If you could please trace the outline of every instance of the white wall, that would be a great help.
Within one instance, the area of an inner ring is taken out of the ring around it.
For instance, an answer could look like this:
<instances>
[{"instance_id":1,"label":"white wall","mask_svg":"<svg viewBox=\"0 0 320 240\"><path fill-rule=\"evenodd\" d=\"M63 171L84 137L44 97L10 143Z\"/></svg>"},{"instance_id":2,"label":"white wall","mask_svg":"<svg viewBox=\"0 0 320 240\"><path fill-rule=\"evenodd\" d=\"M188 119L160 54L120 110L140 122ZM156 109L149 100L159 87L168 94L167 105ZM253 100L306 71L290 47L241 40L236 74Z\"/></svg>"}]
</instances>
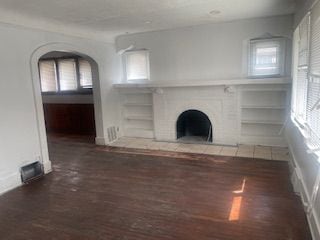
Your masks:
<instances>
[{"instance_id":1,"label":"white wall","mask_svg":"<svg viewBox=\"0 0 320 240\"><path fill-rule=\"evenodd\" d=\"M117 93L112 88L112 82L117 80L119 66L119 62L113 45L101 42L83 39L31 29L17 27L10 25L0 24L0 36L1 40L0 49L0 111L1 109L0 119L0 193L17 185L20 183L19 174L19 168L23 165L37 160L41 154L42 148L39 139L39 133L43 126L37 126L36 108L34 100L33 82L31 76L31 56L36 49L46 44L53 43L63 43L71 45L82 52L89 55L96 61L99 67L99 87L96 101L100 103L98 114L100 119L99 136L102 142L107 135L106 130L108 126L116 125L118 121L116 115L111 113L116 113ZM56 49L59 50L69 50L67 49Z\"/></svg>"},{"instance_id":2,"label":"white wall","mask_svg":"<svg viewBox=\"0 0 320 240\"><path fill-rule=\"evenodd\" d=\"M287 16L243 20L225 23L220 23L161 31L119 36L116 41L117 50L126 48L132 44L138 49L145 48L150 51L150 73L152 81L182 81L212 79L230 79L245 78L247 75L247 44L249 39L256 38L266 33L291 38L292 34L292 15ZM291 45L289 42L286 61L287 65L287 75L290 75L291 55Z\"/></svg>"}]
</instances>

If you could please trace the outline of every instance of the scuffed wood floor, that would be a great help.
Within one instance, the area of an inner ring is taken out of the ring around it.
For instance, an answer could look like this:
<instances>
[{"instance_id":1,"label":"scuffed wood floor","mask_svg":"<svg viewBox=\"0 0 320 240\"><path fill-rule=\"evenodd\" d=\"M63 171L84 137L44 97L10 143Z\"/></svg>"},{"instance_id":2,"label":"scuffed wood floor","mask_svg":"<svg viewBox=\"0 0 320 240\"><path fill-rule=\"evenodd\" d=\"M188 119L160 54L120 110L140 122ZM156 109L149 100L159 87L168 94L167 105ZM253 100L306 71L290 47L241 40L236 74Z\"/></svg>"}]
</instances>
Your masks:
<instances>
[{"instance_id":1,"label":"scuffed wood floor","mask_svg":"<svg viewBox=\"0 0 320 240\"><path fill-rule=\"evenodd\" d=\"M197 157L197 154L184 154L172 156L158 150L154 156L151 151L143 153L138 150L128 153L115 148L98 147L80 138L69 138L54 137L49 140L49 146L54 172L41 179L0 196L0 239L39 240L43 239L94 240L100 239L121 240L261 240L307 240L311 238L301 203L298 197L294 195L290 182L287 163L234 157L208 156Z\"/></svg>"}]
</instances>

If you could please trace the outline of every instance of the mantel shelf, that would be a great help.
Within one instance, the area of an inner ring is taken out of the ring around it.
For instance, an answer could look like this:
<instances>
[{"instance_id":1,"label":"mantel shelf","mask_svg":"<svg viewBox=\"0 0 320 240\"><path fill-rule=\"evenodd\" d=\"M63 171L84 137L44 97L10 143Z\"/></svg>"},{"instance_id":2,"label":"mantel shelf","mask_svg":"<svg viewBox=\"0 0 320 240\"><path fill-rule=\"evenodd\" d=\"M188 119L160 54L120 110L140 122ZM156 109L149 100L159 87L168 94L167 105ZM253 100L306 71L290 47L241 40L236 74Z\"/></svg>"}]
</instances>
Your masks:
<instances>
[{"instance_id":1,"label":"mantel shelf","mask_svg":"<svg viewBox=\"0 0 320 240\"><path fill-rule=\"evenodd\" d=\"M247 85L276 84L291 84L291 78L263 78L261 79L240 79L218 80L198 80L181 82L171 81L155 82L149 81L151 82L135 83L119 83L113 84L114 87L119 89L124 88L169 88L186 87L190 87L213 86L236 85Z\"/></svg>"}]
</instances>

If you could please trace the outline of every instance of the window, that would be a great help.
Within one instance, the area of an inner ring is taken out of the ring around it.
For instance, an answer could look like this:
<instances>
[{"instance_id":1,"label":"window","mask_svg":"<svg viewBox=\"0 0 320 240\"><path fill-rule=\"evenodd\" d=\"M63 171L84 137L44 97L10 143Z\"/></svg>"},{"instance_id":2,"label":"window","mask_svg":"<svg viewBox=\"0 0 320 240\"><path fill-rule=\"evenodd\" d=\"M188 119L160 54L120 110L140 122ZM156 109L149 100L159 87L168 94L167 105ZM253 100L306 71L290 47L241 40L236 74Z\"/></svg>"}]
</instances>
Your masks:
<instances>
[{"instance_id":1,"label":"window","mask_svg":"<svg viewBox=\"0 0 320 240\"><path fill-rule=\"evenodd\" d=\"M77 90L78 85L77 87L76 67L75 60L73 59L65 59L63 60L58 60L58 71L59 75L60 91L68 91Z\"/></svg>"},{"instance_id":2,"label":"window","mask_svg":"<svg viewBox=\"0 0 320 240\"><path fill-rule=\"evenodd\" d=\"M149 80L149 56L148 51L144 50L139 50L141 51L129 51L124 53L125 62L125 66L126 80L129 81L138 81Z\"/></svg>"},{"instance_id":3,"label":"window","mask_svg":"<svg viewBox=\"0 0 320 240\"><path fill-rule=\"evenodd\" d=\"M92 77L91 66L89 62L83 59L79 59L79 63L80 81L80 86L84 88L92 88Z\"/></svg>"},{"instance_id":4,"label":"window","mask_svg":"<svg viewBox=\"0 0 320 240\"><path fill-rule=\"evenodd\" d=\"M249 66L249 76L254 77L280 76L284 74L284 56L285 56L284 52L285 46L283 38L272 38L270 39L261 39L251 40L250 43Z\"/></svg>"},{"instance_id":5,"label":"window","mask_svg":"<svg viewBox=\"0 0 320 240\"><path fill-rule=\"evenodd\" d=\"M302 130L304 135L306 138L306 142L310 149L316 152L320 153L320 70L320 37L319 39L320 31L320 3L317 3L309 14L307 14L294 32L294 40L293 44L294 50L293 73L292 109L292 117L298 124Z\"/></svg>"},{"instance_id":6,"label":"window","mask_svg":"<svg viewBox=\"0 0 320 240\"><path fill-rule=\"evenodd\" d=\"M41 83L41 88L42 92L53 92L57 91L58 88L56 78L56 70L55 61L51 60L45 60L47 61L43 61L39 62L39 66Z\"/></svg>"},{"instance_id":7,"label":"window","mask_svg":"<svg viewBox=\"0 0 320 240\"><path fill-rule=\"evenodd\" d=\"M41 87L42 92L50 93L67 92L75 92L84 91L92 88L92 78L91 65L87 60L77 57L71 58L59 58L40 60L39 63L39 71L40 75Z\"/></svg>"}]
</instances>

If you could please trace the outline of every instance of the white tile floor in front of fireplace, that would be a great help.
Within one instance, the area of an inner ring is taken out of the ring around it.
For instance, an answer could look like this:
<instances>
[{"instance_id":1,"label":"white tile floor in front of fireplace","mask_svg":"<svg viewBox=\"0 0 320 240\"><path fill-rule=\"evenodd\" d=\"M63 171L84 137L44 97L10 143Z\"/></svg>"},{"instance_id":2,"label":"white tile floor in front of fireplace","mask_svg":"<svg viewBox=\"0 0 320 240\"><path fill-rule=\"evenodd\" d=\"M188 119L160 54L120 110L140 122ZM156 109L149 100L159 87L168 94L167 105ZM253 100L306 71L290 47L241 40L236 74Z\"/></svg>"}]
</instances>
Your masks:
<instances>
[{"instance_id":1,"label":"white tile floor in front of fireplace","mask_svg":"<svg viewBox=\"0 0 320 240\"><path fill-rule=\"evenodd\" d=\"M240 145L236 147L226 146L195 144L183 143L163 142L152 140L154 139L136 138L123 137L110 144L110 146L141 149L158 150L181 152L194 153L216 155L245 157L272 160L288 161L290 158L288 148L276 147L261 146L247 145Z\"/></svg>"}]
</instances>

